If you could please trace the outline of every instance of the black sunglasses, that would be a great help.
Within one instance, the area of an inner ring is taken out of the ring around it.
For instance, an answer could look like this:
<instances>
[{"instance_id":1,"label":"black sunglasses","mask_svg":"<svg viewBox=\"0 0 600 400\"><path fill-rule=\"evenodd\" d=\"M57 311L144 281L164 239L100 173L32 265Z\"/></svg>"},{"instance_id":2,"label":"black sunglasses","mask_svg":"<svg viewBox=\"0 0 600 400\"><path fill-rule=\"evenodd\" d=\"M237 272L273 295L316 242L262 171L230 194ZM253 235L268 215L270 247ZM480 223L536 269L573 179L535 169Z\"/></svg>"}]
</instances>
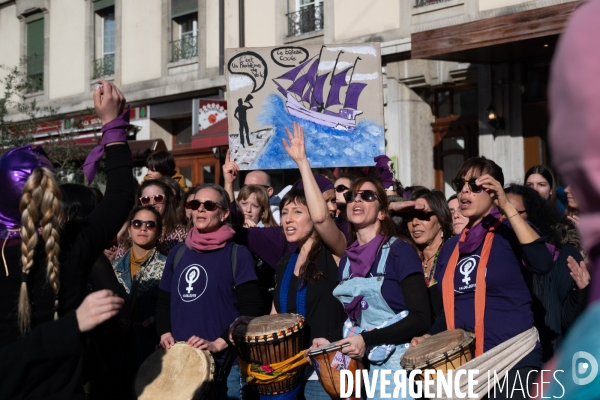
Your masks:
<instances>
[{"instance_id":1,"label":"black sunglasses","mask_svg":"<svg viewBox=\"0 0 600 400\"><path fill-rule=\"evenodd\" d=\"M335 187L336 192L341 193L346 191L350 189L344 185L341 184Z\"/></svg>"},{"instance_id":2,"label":"black sunglasses","mask_svg":"<svg viewBox=\"0 0 600 400\"><path fill-rule=\"evenodd\" d=\"M361 190L363 191L353 192L349 191L343 195L347 203L349 203L354 202L358 195L360 195L360 197L363 201L368 202L373 202L377 200L377 195L374 191L370 190Z\"/></svg>"},{"instance_id":3,"label":"black sunglasses","mask_svg":"<svg viewBox=\"0 0 600 400\"><path fill-rule=\"evenodd\" d=\"M405 214L408 221L411 221L416 218L417 219L421 221L428 221L432 218L431 217L435 215L435 213L431 211L427 212L423 211L413 211Z\"/></svg>"},{"instance_id":4,"label":"black sunglasses","mask_svg":"<svg viewBox=\"0 0 600 400\"><path fill-rule=\"evenodd\" d=\"M154 199L156 205L157 204L162 204L165 198L164 195L158 194L157 195L151 196L144 196L139 198L140 203L145 206L150 204L151 200Z\"/></svg>"},{"instance_id":5,"label":"black sunglasses","mask_svg":"<svg viewBox=\"0 0 600 400\"><path fill-rule=\"evenodd\" d=\"M131 226L135 229L141 229L143 224L145 224L147 230L152 232L156 231L156 229L157 225L155 221L150 221L137 220L137 219L131 221Z\"/></svg>"},{"instance_id":6,"label":"black sunglasses","mask_svg":"<svg viewBox=\"0 0 600 400\"><path fill-rule=\"evenodd\" d=\"M199 209L201 205L204 205L205 210L210 212L215 210L218 208L222 208L219 204L213 201L209 200L202 202L198 200L191 200L186 203L185 206L186 209L197 210Z\"/></svg>"},{"instance_id":7,"label":"black sunglasses","mask_svg":"<svg viewBox=\"0 0 600 400\"><path fill-rule=\"evenodd\" d=\"M471 192L475 193L479 193L483 191L483 187L476 184L476 182L477 178L472 178L468 180L466 180L461 178L457 178L452 180L452 187L457 193L463 190L464 185L468 183Z\"/></svg>"}]
</instances>

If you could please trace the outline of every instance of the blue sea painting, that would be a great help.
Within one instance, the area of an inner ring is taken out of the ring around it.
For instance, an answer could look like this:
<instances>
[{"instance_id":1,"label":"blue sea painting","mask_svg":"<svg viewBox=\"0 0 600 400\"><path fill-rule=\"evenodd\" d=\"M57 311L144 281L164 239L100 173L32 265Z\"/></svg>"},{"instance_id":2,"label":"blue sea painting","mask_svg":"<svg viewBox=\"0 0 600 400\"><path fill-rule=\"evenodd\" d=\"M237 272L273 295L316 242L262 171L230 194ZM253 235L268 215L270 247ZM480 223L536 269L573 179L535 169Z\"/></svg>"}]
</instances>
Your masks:
<instances>
[{"instance_id":1,"label":"blue sea painting","mask_svg":"<svg viewBox=\"0 0 600 400\"><path fill-rule=\"evenodd\" d=\"M291 116L287 111L282 96L273 94L268 96L262 106L260 114L256 119L262 127L269 127L273 129L272 137L248 169L276 169L297 168L296 164L286 153L282 143L282 138L287 139L284 127L292 131L292 123L297 122L303 127L304 131L306 149L308 158L312 167L331 167L370 166L374 165L374 157L385 153L384 127L374 123L357 117L358 122L354 130L346 131L327 127L302 119Z\"/></svg>"}]
</instances>

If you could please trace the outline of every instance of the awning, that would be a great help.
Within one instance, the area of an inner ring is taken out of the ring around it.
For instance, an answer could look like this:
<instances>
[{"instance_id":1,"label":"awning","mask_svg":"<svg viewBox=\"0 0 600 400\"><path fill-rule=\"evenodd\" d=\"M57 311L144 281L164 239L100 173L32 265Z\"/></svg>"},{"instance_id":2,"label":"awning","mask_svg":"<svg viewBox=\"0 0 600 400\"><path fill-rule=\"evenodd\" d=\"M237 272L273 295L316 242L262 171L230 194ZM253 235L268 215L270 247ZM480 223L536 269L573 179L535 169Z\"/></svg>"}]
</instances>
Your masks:
<instances>
[{"instance_id":1,"label":"awning","mask_svg":"<svg viewBox=\"0 0 600 400\"><path fill-rule=\"evenodd\" d=\"M143 160L145 162L146 158L153 152L162 150L167 151L166 145L162 139L152 139L150 140L138 140L128 141L128 143L135 161ZM80 145L82 149L86 150L87 155L92 149L98 145L96 141L95 143L89 143Z\"/></svg>"},{"instance_id":2,"label":"awning","mask_svg":"<svg viewBox=\"0 0 600 400\"><path fill-rule=\"evenodd\" d=\"M198 132L192 136L192 148L209 148L228 145L228 119L224 117L224 119L205 129Z\"/></svg>"},{"instance_id":3,"label":"awning","mask_svg":"<svg viewBox=\"0 0 600 400\"><path fill-rule=\"evenodd\" d=\"M429 59L476 63L497 63L540 58L550 58L553 53L558 36L564 29L571 14L581 1L574 1L552 6L539 8L451 26L414 33L411 37L411 59Z\"/></svg>"}]
</instances>

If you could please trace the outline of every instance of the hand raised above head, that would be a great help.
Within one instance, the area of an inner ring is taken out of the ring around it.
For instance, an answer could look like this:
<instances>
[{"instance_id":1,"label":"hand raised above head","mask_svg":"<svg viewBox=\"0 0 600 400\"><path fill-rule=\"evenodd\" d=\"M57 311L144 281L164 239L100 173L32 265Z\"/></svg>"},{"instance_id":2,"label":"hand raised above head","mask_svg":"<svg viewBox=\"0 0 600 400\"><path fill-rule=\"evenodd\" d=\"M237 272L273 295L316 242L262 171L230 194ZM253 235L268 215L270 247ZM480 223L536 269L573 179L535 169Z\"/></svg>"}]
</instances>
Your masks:
<instances>
[{"instance_id":1,"label":"hand raised above head","mask_svg":"<svg viewBox=\"0 0 600 400\"><path fill-rule=\"evenodd\" d=\"M103 125L113 120L123 113L126 101L124 96L120 90L112 83L105 80L100 80L93 93L94 105L97 114L101 120Z\"/></svg>"},{"instance_id":2,"label":"hand raised above head","mask_svg":"<svg viewBox=\"0 0 600 400\"><path fill-rule=\"evenodd\" d=\"M239 166L234 162L230 160L230 154L231 150L228 148L226 155L225 162L222 168L223 176L225 183L233 183L237 177L240 170Z\"/></svg>"},{"instance_id":3,"label":"hand raised above head","mask_svg":"<svg viewBox=\"0 0 600 400\"><path fill-rule=\"evenodd\" d=\"M283 138L281 139L287 154L298 164L298 163L307 159L306 154L304 135L302 126L299 123L295 122L293 124L293 135L286 126L285 130L289 140L290 144Z\"/></svg>"}]
</instances>

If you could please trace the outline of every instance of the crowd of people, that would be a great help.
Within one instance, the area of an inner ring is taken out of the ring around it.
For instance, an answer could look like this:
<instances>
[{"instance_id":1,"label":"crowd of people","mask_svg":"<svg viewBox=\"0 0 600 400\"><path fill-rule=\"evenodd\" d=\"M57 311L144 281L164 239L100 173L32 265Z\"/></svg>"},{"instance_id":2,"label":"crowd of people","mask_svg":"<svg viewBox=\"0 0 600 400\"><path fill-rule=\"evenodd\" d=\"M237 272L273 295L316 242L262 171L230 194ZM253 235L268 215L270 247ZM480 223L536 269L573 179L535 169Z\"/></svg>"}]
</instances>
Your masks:
<instances>
[{"instance_id":1,"label":"crowd of people","mask_svg":"<svg viewBox=\"0 0 600 400\"><path fill-rule=\"evenodd\" d=\"M86 399L135 399L133 387L137 369L158 348L169 349L179 341L211 353L215 363L214 385L218 398L240 399L257 396L242 375L232 331L258 316L292 312L305 317L307 350L337 341L346 356L364 361L371 376L379 370L398 370L404 353L430 336L456 327L474 333L476 357L525 332L539 332L533 349L518 355L518 361L508 372L508 385L489 398L507 398L516 380L538 370L555 356L570 328L586 308L591 278L586 265L590 256L579 237L579 205L570 186L563 189L549 166L535 166L526 171L521 182L506 184L501 166L483 156L465 160L451 183L456 194L447 198L441 191L421 186L403 187L392 175L389 158L380 155L365 177L312 169L306 154L303 130L299 124L286 128L288 140L281 144L300 171L301 178L276 195L267 171L249 172L236 196L234 188L241 169L227 156L223 168L223 186L207 183L187 187L169 152L156 152L147 159L148 174L140 184L133 179L131 154L125 138L129 115L122 92L107 80L94 91L94 105L103 125L103 141L98 151L105 154L106 189L103 194L82 185L57 183L51 163L42 148L29 145L10 150L0 156L0 184L6 192L0 202L0 236L4 275L0 280L1 398ZM297 399L329 399L312 365L305 366ZM87 176L93 176L94 159L83 166Z\"/></svg>"}]
</instances>

